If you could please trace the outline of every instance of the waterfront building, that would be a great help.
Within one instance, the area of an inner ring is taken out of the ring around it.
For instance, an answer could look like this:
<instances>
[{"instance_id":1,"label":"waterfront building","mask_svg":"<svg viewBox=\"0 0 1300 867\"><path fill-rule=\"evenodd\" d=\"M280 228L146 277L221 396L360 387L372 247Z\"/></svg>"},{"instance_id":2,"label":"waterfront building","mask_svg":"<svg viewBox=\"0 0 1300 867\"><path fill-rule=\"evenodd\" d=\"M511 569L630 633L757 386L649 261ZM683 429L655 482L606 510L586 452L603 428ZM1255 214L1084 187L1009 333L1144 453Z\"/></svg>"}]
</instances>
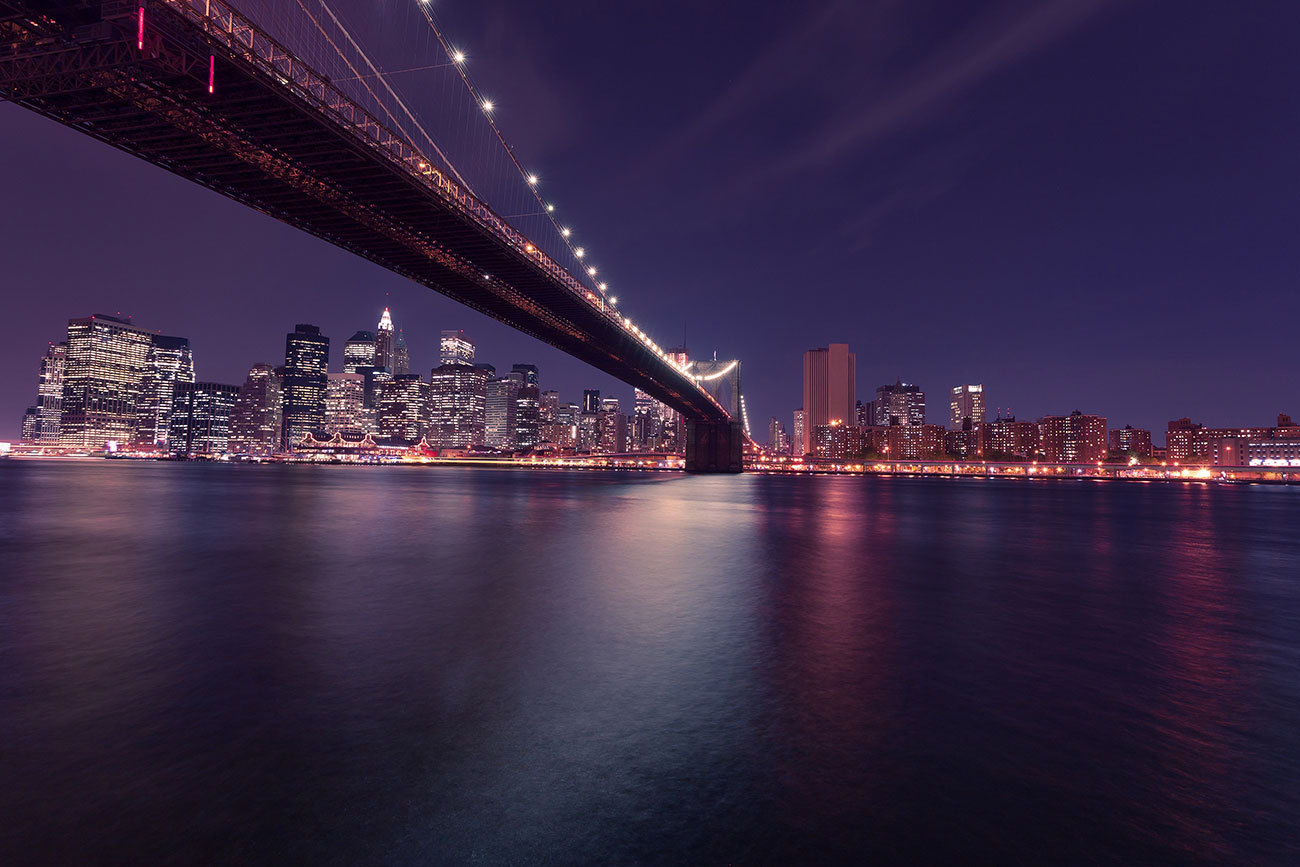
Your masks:
<instances>
[{"instance_id":1,"label":"waterfront building","mask_svg":"<svg viewBox=\"0 0 1300 867\"><path fill-rule=\"evenodd\" d=\"M396 371L396 349L394 328L389 308L385 307L382 313L376 329L375 366L384 368L390 371Z\"/></svg>"},{"instance_id":2,"label":"waterfront building","mask_svg":"<svg viewBox=\"0 0 1300 867\"><path fill-rule=\"evenodd\" d=\"M259 363L252 366L232 408L228 449L231 454L267 456L277 452L281 439L282 407L282 375L270 364Z\"/></svg>"},{"instance_id":3,"label":"waterfront building","mask_svg":"<svg viewBox=\"0 0 1300 867\"><path fill-rule=\"evenodd\" d=\"M1103 417L1083 414L1077 410L1066 416L1048 416L1040 419L1041 450L1045 460L1051 463L1088 463L1106 460L1108 447L1107 420Z\"/></svg>"},{"instance_id":4,"label":"waterfront building","mask_svg":"<svg viewBox=\"0 0 1300 867\"><path fill-rule=\"evenodd\" d=\"M1276 437L1264 439L1232 438L1216 441L1214 445L1213 458L1215 465L1228 466L1273 467L1293 467L1300 468L1300 436L1293 435L1288 437Z\"/></svg>"},{"instance_id":5,"label":"waterfront building","mask_svg":"<svg viewBox=\"0 0 1300 867\"><path fill-rule=\"evenodd\" d=\"M1027 420L1018 420L1013 416L996 418L990 425L989 440L994 457L1001 459L1014 458L1025 460L1034 459L1040 452L1041 439L1039 425L1035 422Z\"/></svg>"},{"instance_id":6,"label":"waterfront building","mask_svg":"<svg viewBox=\"0 0 1300 867\"><path fill-rule=\"evenodd\" d=\"M606 397L601 400L600 409L598 413L598 443L597 450L604 453L623 453L627 451L627 420L621 409L619 400L615 397Z\"/></svg>"},{"instance_id":7,"label":"waterfront building","mask_svg":"<svg viewBox=\"0 0 1300 867\"><path fill-rule=\"evenodd\" d=\"M40 365L35 422L30 441L24 437L25 442L43 445L57 445L59 437L67 343L49 343Z\"/></svg>"},{"instance_id":8,"label":"waterfront building","mask_svg":"<svg viewBox=\"0 0 1300 867\"><path fill-rule=\"evenodd\" d=\"M850 352L847 344L831 343L828 347L805 351L803 359L803 402L805 441L809 432L819 425L827 425L834 421L849 424L856 419L856 355ZM806 451L812 444L806 441L801 444Z\"/></svg>"},{"instance_id":9,"label":"waterfront building","mask_svg":"<svg viewBox=\"0 0 1300 867\"><path fill-rule=\"evenodd\" d=\"M810 452L805 423L805 413L802 407L793 411L792 426L792 454L796 457L801 457Z\"/></svg>"},{"instance_id":10,"label":"waterfront building","mask_svg":"<svg viewBox=\"0 0 1300 867\"><path fill-rule=\"evenodd\" d=\"M1137 429L1127 425L1123 428L1111 430L1109 434L1109 447L1111 451L1120 452L1131 452L1145 458L1151 458L1153 450L1150 430Z\"/></svg>"},{"instance_id":11,"label":"waterfront building","mask_svg":"<svg viewBox=\"0 0 1300 867\"><path fill-rule=\"evenodd\" d=\"M361 373L328 373L327 381L324 432L330 436L336 432L351 435L375 431L374 410L365 408L365 375Z\"/></svg>"},{"instance_id":12,"label":"waterfront building","mask_svg":"<svg viewBox=\"0 0 1300 867\"><path fill-rule=\"evenodd\" d=\"M517 400L522 378L517 374L493 379L487 383L485 414L485 444L496 449L509 450L515 447Z\"/></svg>"},{"instance_id":13,"label":"waterfront building","mask_svg":"<svg viewBox=\"0 0 1300 867\"><path fill-rule=\"evenodd\" d=\"M69 320L64 368L58 443L64 447L94 450L102 449L107 442L130 443L135 436L141 399L154 335L133 325L129 317L94 314L88 317Z\"/></svg>"},{"instance_id":14,"label":"waterfront building","mask_svg":"<svg viewBox=\"0 0 1300 867\"><path fill-rule=\"evenodd\" d=\"M876 391L876 397L872 404L873 424L880 426L899 425L924 425L926 417L926 395L918 385L905 383L899 378L894 385L881 385Z\"/></svg>"},{"instance_id":15,"label":"waterfront building","mask_svg":"<svg viewBox=\"0 0 1300 867\"><path fill-rule=\"evenodd\" d=\"M844 423L837 420L828 424L814 426L812 436L813 448L812 452L815 457L834 460L843 460L860 455L863 451L861 430L858 426Z\"/></svg>"},{"instance_id":16,"label":"waterfront building","mask_svg":"<svg viewBox=\"0 0 1300 867\"><path fill-rule=\"evenodd\" d=\"M173 454L195 456L219 456L227 453L229 444L231 416L241 388L234 385L200 382L175 382L172 390L172 405L168 415L169 430L166 441L167 450Z\"/></svg>"},{"instance_id":17,"label":"waterfront building","mask_svg":"<svg viewBox=\"0 0 1300 867\"><path fill-rule=\"evenodd\" d=\"M488 377L487 372L462 361L443 364L431 371L430 388L430 418L429 443L438 448L467 448L484 444L486 433L486 397Z\"/></svg>"},{"instance_id":18,"label":"waterfront building","mask_svg":"<svg viewBox=\"0 0 1300 867\"><path fill-rule=\"evenodd\" d=\"M451 365L474 365L475 344L468 338L463 330L442 330L440 339L439 360L440 366Z\"/></svg>"},{"instance_id":19,"label":"waterfront building","mask_svg":"<svg viewBox=\"0 0 1300 867\"><path fill-rule=\"evenodd\" d=\"M889 459L904 460L918 460L939 457L944 453L945 443L945 428L940 425L917 423L908 424L892 424L888 426L880 426L885 432L885 448L884 453Z\"/></svg>"},{"instance_id":20,"label":"waterfront building","mask_svg":"<svg viewBox=\"0 0 1300 867\"><path fill-rule=\"evenodd\" d=\"M985 422L985 396L982 384L956 386L952 388L950 398L950 429L954 431L973 428L964 428L963 423L968 419L974 427Z\"/></svg>"},{"instance_id":21,"label":"waterfront building","mask_svg":"<svg viewBox=\"0 0 1300 867\"><path fill-rule=\"evenodd\" d=\"M410 444L417 443L426 436L429 426L430 385L417 374L393 375L392 380L379 384L376 397L376 426L381 437Z\"/></svg>"},{"instance_id":22,"label":"waterfront building","mask_svg":"<svg viewBox=\"0 0 1300 867\"><path fill-rule=\"evenodd\" d=\"M1207 428L1200 424L1193 423L1188 417L1169 422L1167 433L1167 459L1172 462L1212 462L1214 443L1230 439L1263 441L1281 436L1286 437L1294 435L1289 426L1237 428Z\"/></svg>"},{"instance_id":23,"label":"waterfront building","mask_svg":"<svg viewBox=\"0 0 1300 867\"><path fill-rule=\"evenodd\" d=\"M309 324L298 324L294 331L286 336L285 364L282 384L283 402L283 445L288 448L307 433L323 433L325 422L325 411L329 349L329 338L321 335L319 327Z\"/></svg>"},{"instance_id":24,"label":"waterfront building","mask_svg":"<svg viewBox=\"0 0 1300 867\"><path fill-rule=\"evenodd\" d=\"M38 444L40 437L40 412L38 407L33 406L26 409L23 416L20 435L20 441L26 444Z\"/></svg>"},{"instance_id":25,"label":"waterfront building","mask_svg":"<svg viewBox=\"0 0 1300 867\"><path fill-rule=\"evenodd\" d=\"M136 432L132 443L138 447L167 449L175 384L195 382L195 374L191 348L187 338L152 335L138 408Z\"/></svg>"},{"instance_id":26,"label":"waterfront building","mask_svg":"<svg viewBox=\"0 0 1300 867\"><path fill-rule=\"evenodd\" d=\"M376 332L365 330L358 330L344 343L344 373L363 373L363 369L376 367Z\"/></svg>"}]
</instances>

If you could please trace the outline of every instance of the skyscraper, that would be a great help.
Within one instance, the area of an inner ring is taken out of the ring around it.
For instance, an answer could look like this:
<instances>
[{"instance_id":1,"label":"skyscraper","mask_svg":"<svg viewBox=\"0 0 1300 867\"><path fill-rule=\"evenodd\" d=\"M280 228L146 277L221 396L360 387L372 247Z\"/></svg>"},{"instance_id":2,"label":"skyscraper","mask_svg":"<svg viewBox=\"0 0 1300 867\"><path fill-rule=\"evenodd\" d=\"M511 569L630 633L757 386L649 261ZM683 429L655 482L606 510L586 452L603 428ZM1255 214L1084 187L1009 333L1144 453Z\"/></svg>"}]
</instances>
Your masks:
<instances>
[{"instance_id":1,"label":"skyscraper","mask_svg":"<svg viewBox=\"0 0 1300 867\"><path fill-rule=\"evenodd\" d=\"M229 453L256 456L266 456L275 453L281 440L282 404L281 377L270 364L254 364L235 400L231 413Z\"/></svg>"},{"instance_id":2,"label":"skyscraper","mask_svg":"<svg viewBox=\"0 0 1300 867\"><path fill-rule=\"evenodd\" d=\"M466 448L483 444L485 440L487 375L486 370L463 363L444 363L431 371L430 422L429 442L439 448Z\"/></svg>"},{"instance_id":3,"label":"skyscraper","mask_svg":"<svg viewBox=\"0 0 1300 867\"><path fill-rule=\"evenodd\" d=\"M512 449L515 444L517 400L522 378L518 373L494 379L487 383L485 413L486 419L485 444L491 447L501 449Z\"/></svg>"},{"instance_id":4,"label":"skyscraper","mask_svg":"<svg viewBox=\"0 0 1300 867\"><path fill-rule=\"evenodd\" d=\"M101 449L108 440L128 444L134 436L153 335L131 324L130 319L95 313L88 317L69 320L60 420L59 442L62 446L87 449Z\"/></svg>"},{"instance_id":5,"label":"skyscraper","mask_svg":"<svg viewBox=\"0 0 1300 867\"><path fill-rule=\"evenodd\" d=\"M396 355L395 336L390 310L385 306L377 326L376 335L375 366L385 368L391 371L395 371Z\"/></svg>"},{"instance_id":6,"label":"skyscraper","mask_svg":"<svg viewBox=\"0 0 1300 867\"><path fill-rule=\"evenodd\" d=\"M800 408L793 411L792 426L792 454L796 457L800 457L811 452L811 444L808 440L804 408Z\"/></svg>"},{"instance_id":7,"label":"skyscraper","mask_svg":"<svg viewBox=\"0 0 1300 867\"><path fill-rule=\"evenodd\" d=\"M789 452L790 448L790 443L783 424L778 418L772 417L769 423L769 448L774 452L780 454L785 454Z\"/></svg>"},{"instance_id":8,"label":"skyscraper","mask_svg":"<svg viewBox=\"0 0 1300 867\"><path fill-rule=\"evenodd\" d=\"M172 406L168 414L169 430L166 442L168 451L174 454L212 456L224 454L228 451L231 415L240 390L239 386L215 383L175 382L172 388Z\"/></svg>"},{"instance_id":9,"label":"skyscraper","mask_svg":"<svg viewBox=\"0 0 1300 867\"><path fill-rule=\"evenodd\" d=\"M416 443L426 436L429 426L430 385L417 374L394 375L392 381L379 384L376 400L376 423L381 436L407 443Z\"/></svg>"},{"instance_id":10,"label":"skyscraper","mask_svg":"<svg viewBox=\"0 0 1300 867\"><path fill-rule=\"evenodd\" d=\"M969 419L974 427L981 424L985 421L985 396L982 384L960 385L952 388L950 404L950 430L962 430L964 420Z\"/></svg>"},{"instance_id":11,"label":"skyscraper","mask_svg":"<svg viewBox=\"0 0 1300 867\"><path fill-rule=\"evenodd\" d=\"M395 375L406 375L410 373L410 354L408 346L402 330L398 328L394 344L394 358L393 371Z\"/></svg>"},{"instance_id":12,"label":"skyscraper","mask_svg":"<svg viewBox=\"0 0 1300 867\"><path fill-rule=\"evenodd\" d=\"M901 425L918 425L925 424L926 414L925 394L918 385L903 383L900 377L894 385L881 385L876 392L876 398L873 404L873 423L878 426Z\"/></svg>"},{"instance_id":13,"label":"skyscraper","mask_svg":"<svg viewBox=\"0 0 1300 867\"><path fill-rule=\"evenodd\" d=\"M148 447L157 446L167 449L175 386L179 383L192 383L196 380L190 343L187 338L152 335L152 344L149 351L138 408L137 429L132 441L138 446Z\"/></svg>"},{"instance_id":14,"label":"skyscraper","mask_svg":"<svg viewBox=\"0 0 1300 867\"><path fill-rule=\"evenodd\" d=\"M50 343L41 361L38 385L37 417L36 426L31 442L43 445L54 445L58 443L62 407L63 385L67 346L66 342Z\"/></svg>"},{"instance_id":15,"label":"skyscraper","mask_svg":"<svg viewBox=\"0 0 1300 867\"><path fill-rule=\"evenodd\" d=\"M324 432L330 435L336 433L352 435L375 431L374 411L365 407L365 377L363 373L329 373L327 378Z\"/></svg>"},{"instance_id":16,"label":"skyscraper","mask_svg":"<svg viewBox=\"0 0 1300 867\"><path fill-rule=\"evenodd\" d=\"M599 418L601 403L599 390L584 390L582 408L578 418L577 443L578 450L586 452L598 451L600 447L600 435Z\"/></svg>"},{"instance_id":17,"label":"skyscraper","mask_svg":"<svg viewBox=\"0 0 1300 867\"><path fill-rule=\"evenodd\" d=\"M622 453L627 451L627 417L622 413L619 400L615 397L607 397L602 400L598 418L599 438L599 451L606 453Z\"/></svg>"},{"instance_id":18,"label":"skyscraper","mask_svg":"<svg viewBox=\"0 0 1300 867\"><path fill-rule=\"evenodd\" d=\"M283 447L290 448L307 433L323 435L325 422L325 408L329 351L329 339L321 334L318 326L298 323L294 332L287 334L283 384Z\"/></svg>"},{"instance_id":19,"label":"skyscraper","mask_svg":"<svg viewBox=\"0 0 1300 867\"><path fill-rule=\"evenodd\" d=\"M440 365L458 364L473 365L475 354L475 345L462 330L445 330L441 331L439 361Z\"/></svg>"},{"instance_id":20,"label":"skyscraper","mask_svg":"<svg viewBox=\"0 0 1300 867\"><path fill-rule=\"evenodd\" d=\"M344 343L344 373L363 373L362 368L371 368L376 366L376 336L374 332L365 330L359 330Z\"/></svg>"},{"instance_id":21,"label":"skyscraper","mask_svg":"<svg viewBox=\"0 0 1300 867\"><path fill-rule=\"evenodd\" d=\"M852 424L856 416L856 355L850 352L847 344L832 343L826 348L808 350L804 355L804 397L803 402L805 441L802 446L807 450L811 445L807 440L807 433L815 427L837 421L844 424Z\"/></svg>"}]
</instances>

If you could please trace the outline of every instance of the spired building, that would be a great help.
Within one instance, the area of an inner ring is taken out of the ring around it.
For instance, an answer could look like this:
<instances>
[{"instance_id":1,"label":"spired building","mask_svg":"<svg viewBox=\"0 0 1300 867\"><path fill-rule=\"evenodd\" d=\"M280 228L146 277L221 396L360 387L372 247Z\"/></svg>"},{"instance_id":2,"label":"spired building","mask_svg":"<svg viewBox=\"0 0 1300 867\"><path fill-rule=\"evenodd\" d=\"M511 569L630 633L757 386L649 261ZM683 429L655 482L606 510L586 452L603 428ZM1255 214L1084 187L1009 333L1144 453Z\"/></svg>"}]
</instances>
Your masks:
<instances>
[{"instance_id":1,"label":"spired building","mask_svg":"<svg viewBox=\"0 0 1300 867\"><path fill-rule=\"evenodd\" d=\"M389 309L386 307L383 311L376 330L375 359L375 366L385 368L390 371L395 371L396 351L394 329Z\"/></svg>"},{"instance_id":2,"label":"spired building","mask_svg":"<svg viewBox=\"0 0 1300 867\"><path fill-rule=\"evenodd\" d=\"M168 450L173 454L200 456L220 455L228 452L231 416L240 391L240 386L211 383L177 382L173 389L173 398L169 418Z\"/></svg>"},{"instance_id":3,"label":"spired building","mask_svg":"<svg viewBox=\"0 0 1300 867\"><path fill-rule=\"evenodd\" d=\"M795 444L805 454L813 449L808 435L814 428L834 422L851 425L856 418L856 355L849 351L848 344L832 344L825 348L810 350L804 353L803 423L801 440ZM801 430L796 423L797 433Z\"/></svg>"},{"instance_id":4,"label":"spired building","mask_svg":"<svg viewBox=\"0 0 1300 867\"><path fill-rule=\"evenodd\" d=\"M429 443L436 448L467 448L485 444L485 420L488 371L463 362L443 364L431 371L430 392L430 416Z\"/></svg>"},{"instance_id":5,"label":"spired building","mask_svg":"<svg viewBox=\"0 0 1300 867\"><path fill-rule=\"evenodd\" d=\"M130 318L94 314L88 317L69 320L68 325L58 440L60 446L96 450L110 441L130 443L135 435L139 408L154 335L132 324Z\"/></svg>"},{"instance_id":6,"label":"spired building","mask_svg":"<svg viewBox=\"0 0 1300 867\"><path fill-rule=\"evenodd\" d=\"M283 379L283 429L282 446L287 449L308 433L324 434L329 348L329 339L321 334L318 326L307 324L297 324L295 331L286 336L286 352Z\"/></svg>"},{"instance_id":7,"label":"spired building","mask_svg":"<svg viewBox=\"0 0 1300 867\"><path fill-rule=\"evenodd\" d=\"M271 365L258 363L252 367L244 384L240 389L232 409L228 447L229 453L254 456L269 456L278 450L281 440L281 420L282 414L281 375Z\"/></svg>"},{"instance_id":8,"label":"spired building","mask_svg":"<svg viewBox=\"0 0 1300 867\"><path fill-rule=\"evenodd\" d=\"M147 362L138 412L137 429L133 441L135 446L167 448L175 389L178 384L191 384L196 381L190 342L185 338L154 335Z\"/></svg>"},{"instance_id":9,"label":"spired building","mask_svg":"<svg viewBox=\"0 0 1300 867\"><path fill-rule=\"evenodd\" d=\"M960 385L952 388L950 403L950 430L962 430L966 421L970 422L970 429L983 424L985 420L985 397L982 383L972 385Z\"/></svg>"},{"instance_id":10,"label":"spired building","mask_svg":"<svg viewBox=\"0 0 1300 867\"><path fill-rule=\"evenodd\" d=\"M376 335L373 331L359 330L344 343L344 373L364 373L364 369L370 369L376 367Z\"/></svg>"}]
</instances>

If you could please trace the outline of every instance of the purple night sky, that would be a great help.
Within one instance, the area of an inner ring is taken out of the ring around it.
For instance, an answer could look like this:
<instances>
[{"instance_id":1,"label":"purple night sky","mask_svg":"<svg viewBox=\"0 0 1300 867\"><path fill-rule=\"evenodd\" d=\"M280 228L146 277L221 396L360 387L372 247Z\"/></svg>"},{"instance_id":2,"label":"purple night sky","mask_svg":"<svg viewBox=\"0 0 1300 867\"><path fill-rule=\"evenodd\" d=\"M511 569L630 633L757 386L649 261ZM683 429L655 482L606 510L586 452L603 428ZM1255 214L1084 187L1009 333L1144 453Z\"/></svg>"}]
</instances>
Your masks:
<instances>
[{"instance_id":1,"label":"purple night sky","mask_svg":"<svg viewBox=\"0 0 1300 867\"><path fill-rule=\"evenodd\" d=\"M770 415L786 422L801 400L801 352L844 341L857 353L860 400L899 376L927 389L931 421L947 423L946 389L962 382L985 382L990 405L1029 418L1079 409L1157 431L1182 414L1215 425L1267 425L1280 410L1300 414L1291 327L1300 312L1300 54L1300 3L1076 0L809 2L723 4L435 1L444 28L470 53L477 82L494 94L503 130L594 250L628 311L665 347L685 337L694 356L740 357L754 435L764 441ZM23 409L35 400L39 356L72 316L123 311L144 327L190 338L201 380L240 383L252 362L283 360L284 335L297 321L318 323L333 342L332 369L341 369L342 342L390 305L411 346L414 370L429 375L441 328L465 328L478 343L482 362L538 364L544 386L575 402L585 386L614 392L630 411L631 389L551 349L336 248L12 105L0 105L0 271L10 336L0 347L0 438L17 439ZM411 27L414 0L336 0L335 7L391 16L393 27Z\"/></svg>"}]
</instances>

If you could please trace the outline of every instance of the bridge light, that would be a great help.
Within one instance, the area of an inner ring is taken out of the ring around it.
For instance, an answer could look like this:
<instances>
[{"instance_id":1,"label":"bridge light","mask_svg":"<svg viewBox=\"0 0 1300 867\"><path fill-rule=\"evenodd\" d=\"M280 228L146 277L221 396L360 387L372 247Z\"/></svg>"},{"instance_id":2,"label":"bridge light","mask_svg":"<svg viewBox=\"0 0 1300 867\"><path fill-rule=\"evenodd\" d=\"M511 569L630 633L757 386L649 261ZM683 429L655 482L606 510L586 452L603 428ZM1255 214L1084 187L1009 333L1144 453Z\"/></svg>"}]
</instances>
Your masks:
<instances>
[{"instance_id":1,"label":"bridge light","mask_svg":"<svg viewBox=\"0 0 1300 867\"><path fill-rule=\"evenodd\" d=\"M484 100L482 103L482 108L485 113L491 113L494 107L493 103L489 100Z\"/></svg>"},{"instance_id":2,"label":"bridge light","mask_svg":"<svg viewBox=\"0 0 1300 867\"><path fill-rule=\"evenodd\" d=\"M561 229L561 233L563 237L567 238L571 235L571 230L566 227Z\"/></svg>"},{"instance_id":3,"label":"bridge light","mask_svg":"<svg viewBox=\"0 0 1300 867\"><path fill-rule=\"evenodd\" d=\"M575 254L580 260L585 254L585 250L581 246L575 250Z\"/></svg>"},{"instance_id":4,"label":"bridge light","mask_svg":"<svg viewBox=\"0 0 1300 867\"><path fill-rule=\"evenodd\" d=\"M531 185L536 185L539 179L536 175L530 174L527 178L527 182Z\"/></svg>"},{"instance_id":5,"label":"bridge light","mask_svg":"<svg viewBox=\"0 0 1300 867\"><path fill-rule=\"evenodd\" d=\"M603 282L599 284L598 288L604 293L607 289L607 284Z\"/></svg>"},{"instance_id":6,"label":"bridge light","mask_svg":"<svg viewBox=\"0 0 1300 867\"><path fill-rule=\"evenodd\" d=\"M608 302L612 305L617 303L617 297L610 297Z\"/></svg>"},{"instance_id":7,"label":"bridge light","mask_svg":"<svg viewBox=\"0 0 1300 867\"><path fill-rule=\"evenodd\" d=\"M453 61L458 64L464 63L466 56L460 51L458 50L453 53ZM423 0L421 1L427 3L429 0Z\"/></svg>"},{"instance_id":8,"label":"bridge light","mask_svg":"<svg viewBox=\"0 0 1300 867\"><path fill-rule=\"evenodd\" d=\"M555 210L555 206L552 204L547 203L546 208L547 212L552 212Z\"/></svg>"},{"instance_id":9,"label":"bridge light","mask_svg":"<svg viewBox=\"0 0 1300 867\"><path fill-rule=\"evenodd\" d=\"M598 270L593 266L587 269L587 273L591 276L595 276Z\"/></svg>"},{"instance_id":10,"label":"bridge light","mask_svg":"<svg viewBox=\"0 0 1300 867\"><path fill-rule=\"evenodd\" d=\"M525 247L526 252L531 253L535 250L534 246L530 244L526 244Z\"/></svg>"}]
</instances>

